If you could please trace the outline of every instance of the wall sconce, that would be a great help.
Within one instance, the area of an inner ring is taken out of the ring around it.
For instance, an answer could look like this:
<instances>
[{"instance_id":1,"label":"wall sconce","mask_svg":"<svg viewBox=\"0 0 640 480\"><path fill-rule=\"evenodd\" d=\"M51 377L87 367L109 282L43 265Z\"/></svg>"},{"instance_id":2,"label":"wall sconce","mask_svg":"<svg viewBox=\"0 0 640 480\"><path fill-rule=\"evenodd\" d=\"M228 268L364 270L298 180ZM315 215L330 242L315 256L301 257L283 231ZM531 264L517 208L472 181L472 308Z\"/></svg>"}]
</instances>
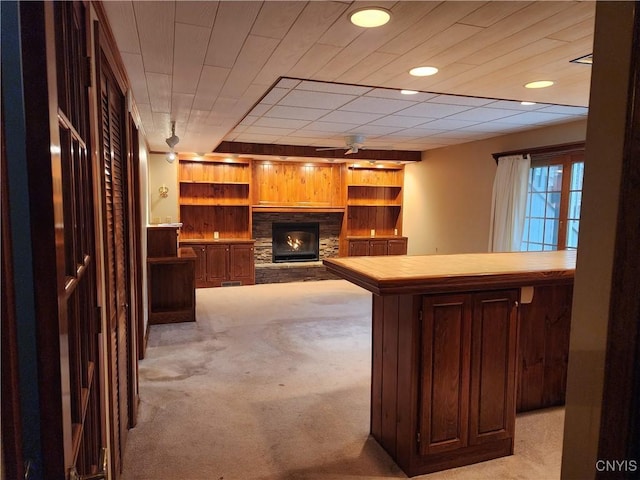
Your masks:
<instances>
[{"instance_id":1,"label":"wall sconce","mask_svg":"<svg viewBox=\"0 0 640 480\"><path fill-rule=\"evenodd\" d=\"M164 185L160 186L158 190L161 198L167 198L168 196L168 192L169 190L167 186L163 184Z\"/></svg>"},{"instance_id":2,"label":"wall sconce","mask_svg":"<svg viewBox=\"0 0 640 480\"><path fill-rule=\"evenodd\" d=\"M170 147L170 151L166 157L167 162L173 163L177 157L175 151L175 147L179 142L179 137L175 135L175 121L173 121L171 125L171 136L165 139L166 143Z\"/></svg>"}]
</instances>

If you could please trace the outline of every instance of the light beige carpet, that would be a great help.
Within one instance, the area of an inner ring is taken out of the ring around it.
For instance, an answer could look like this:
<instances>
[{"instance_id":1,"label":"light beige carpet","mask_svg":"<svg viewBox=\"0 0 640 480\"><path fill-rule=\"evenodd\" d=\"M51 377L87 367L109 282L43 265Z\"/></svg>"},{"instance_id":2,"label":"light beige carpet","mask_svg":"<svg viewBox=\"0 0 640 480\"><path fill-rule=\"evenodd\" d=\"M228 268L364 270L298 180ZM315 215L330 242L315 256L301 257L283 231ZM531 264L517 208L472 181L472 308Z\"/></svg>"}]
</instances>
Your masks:
<instances>
[{"instance_id":1,"label":"light beige carpet","mask_svg":"<svg viewBox=\"0 0 640 480\"><path fill-rule=\"evenodd\" d=\"M125 452L123 480L187 480L384 479L407 478L381 447L368 436L371 354L371 294L345 281L331 281L262 285L197 290L197 323L151 326L146 358L140 364L140 410L138 425L130 431ZM413 478L438 479L530 479L541 480L559 478L562 440L563 409L554 409L517 416L515 455L480 464Z\"/></svg>"}]
</instances>

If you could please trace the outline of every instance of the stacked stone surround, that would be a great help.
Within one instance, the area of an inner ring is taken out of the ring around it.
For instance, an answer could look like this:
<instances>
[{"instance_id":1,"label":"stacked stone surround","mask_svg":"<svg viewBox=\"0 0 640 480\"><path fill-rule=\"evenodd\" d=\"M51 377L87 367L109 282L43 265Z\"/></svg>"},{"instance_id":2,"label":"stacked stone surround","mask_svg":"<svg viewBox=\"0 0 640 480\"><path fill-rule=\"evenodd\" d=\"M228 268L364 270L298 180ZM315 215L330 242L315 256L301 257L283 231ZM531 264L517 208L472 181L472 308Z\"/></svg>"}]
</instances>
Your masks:
<instances>
[{"instance_id":1,"label":"stacked stone surround","mask_svg":"<svg viewBox=\"0 0 640 480\"><path fill-rule=\"evenodd\" d=\"M311 213L307 212L285 213L266 213L254 212L252 237L255 241L256 283L277 283L331 279L339 278L326 271L326 269L322 264L322 259L339 256L339 237L344 213ZM320 261L312 262L296 262L272 263L272 223L299 223L319 222L319 251Z\"/></svg>"}]
</instances>

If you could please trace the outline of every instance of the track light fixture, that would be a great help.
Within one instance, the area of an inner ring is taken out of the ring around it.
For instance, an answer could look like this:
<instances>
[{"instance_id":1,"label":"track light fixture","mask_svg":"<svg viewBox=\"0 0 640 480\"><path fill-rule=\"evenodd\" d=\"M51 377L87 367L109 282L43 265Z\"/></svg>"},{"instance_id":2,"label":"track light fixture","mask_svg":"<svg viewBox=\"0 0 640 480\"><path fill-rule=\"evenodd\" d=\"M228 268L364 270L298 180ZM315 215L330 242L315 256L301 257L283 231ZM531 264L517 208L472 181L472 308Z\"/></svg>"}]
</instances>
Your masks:
<instances>
[{"instance_id":1,"label":"track light fixture","mask_svg":"<svg viewBox=\"0 0 640 480\"><path fill-rule=\"evenodd\" d=\"M175 150L175 146L179 143L179 137L175 135L175 120L171 124L171 136L165 139L167 144L170 148L170 152L167 154L166 159L169 163L173 163L177 157Z\"/></svg>"}]
</instances>

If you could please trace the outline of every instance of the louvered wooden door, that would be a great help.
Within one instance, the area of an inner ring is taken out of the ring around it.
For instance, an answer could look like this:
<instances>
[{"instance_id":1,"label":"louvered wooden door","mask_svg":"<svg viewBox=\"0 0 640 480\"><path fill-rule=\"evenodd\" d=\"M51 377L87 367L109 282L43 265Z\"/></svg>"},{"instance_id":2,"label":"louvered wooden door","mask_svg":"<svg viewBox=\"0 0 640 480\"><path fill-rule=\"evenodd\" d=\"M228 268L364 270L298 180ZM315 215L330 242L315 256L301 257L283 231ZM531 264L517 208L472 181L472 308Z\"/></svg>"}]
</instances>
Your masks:
<instances>
[{"instance_id":1,"label":"louvered wooden door","mask_svg":"<svg viewBox=\"0 0 640 480\"><path fill-rule=\"evenodd\" d=\"M131 334L129 330L129 260L127 218L127 185L124 150L125 144L125 120L124 97L108 65L106 58L102 55L100 65L101 142L104 178L104 227L106 258L107 307L109 348L109 374L111 386L112 450L112 464L115 472L118 476L122 466L122 456L129 426L129 353Z\"/></svg>"}]
</instances>

